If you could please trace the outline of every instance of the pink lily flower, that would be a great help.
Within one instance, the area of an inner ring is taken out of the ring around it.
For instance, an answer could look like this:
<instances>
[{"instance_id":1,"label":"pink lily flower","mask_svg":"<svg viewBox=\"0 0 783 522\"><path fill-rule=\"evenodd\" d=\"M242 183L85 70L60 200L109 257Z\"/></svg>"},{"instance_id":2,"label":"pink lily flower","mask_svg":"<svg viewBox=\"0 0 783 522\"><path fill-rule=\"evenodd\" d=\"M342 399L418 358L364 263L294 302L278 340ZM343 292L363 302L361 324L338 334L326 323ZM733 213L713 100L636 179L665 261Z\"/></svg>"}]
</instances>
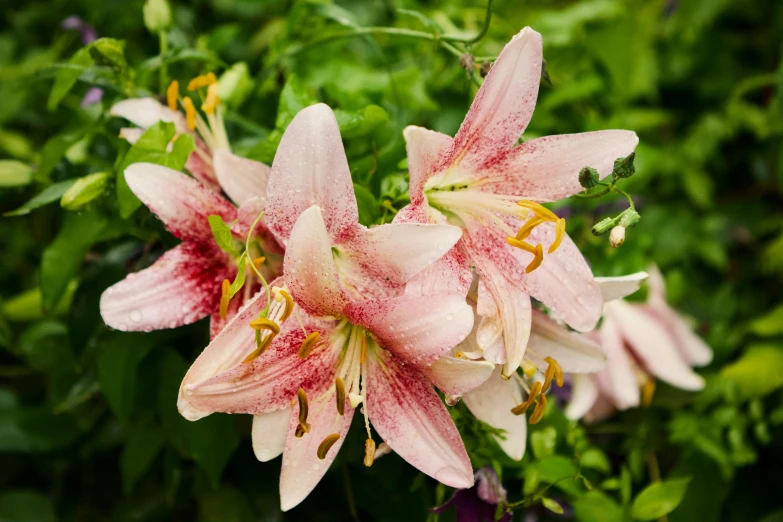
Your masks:
<instances>
[{"instance_id":1,"label":"pink lily flower","mask_svg":"<svg viewBox=\"0 0 783 522\"><path fill-rule=\"evenodd\" d=\"M622 410L650 403L655 388L654 379L657 378L675 387L692 391L701 390L704 386L704 379L690 368L711 362L712 352L703 340L696 336L681 317L666 304L663 278L656 267L651 266L649 276L649 291L647 304L630 303L620 299L636 290L647 274L643 273L627 277L625 284L609 283L603 278L597 278L605 297L604 321L595 336L608 356L607 368L594 376L574 380L573 399L566 412L570 418L602 419L616 410Z\"/></svg>"},{"instance_id":2,"label":"pink lily flower","mask_svg":"<svg viewBox=\"0 0 783 522\"><path fill-rule=\"evenodd\" d=\"M601 293L584 258L565 232L565 221L539 204L568 197L582 190L577 174L585 166L593 166L604 177L612 172L614 159L630 155L639 141L634 132L613 130L538 138L516 145L532 116L539 87L543 57L541 36L530 28L525 28L508 43L495 62L455 137L412 126L404 130L409 161L411 205L402 210L400 220L454 224L464 229L458 248L469 264L475 266L479 279L477 312L481 318L477 333L479 345L488 360L503 364L503 376L509 378L522 362L531 330L531 296L546 304L552 312L577 331L588 331L594 327L601 315L602 303Z\"/></svg>"},{"instance_id":3,"label":"pink lily flower","mask_svg":"<svg viewBox=\"0 0 783 522\"><path fill-rule=\"evenodd\" d=\"M460 237L460 229L446 225L396 223L368 229L358 224L358 211L351 178L335 117L327 106L319 104L300 111L286 130L273 163L266 209L267 224L286 247L284 277L273 283L276 293L289 292L293 302L271 300L260 292L207 347L183 380L178 406L183 416L192 420L216 411L254 414L252 437L255 454L262 462L283 455L280 488L282 510L288 510L299 504L321 480L342 444L356 409L361 405L366 432L365 465L371 465L378 451L369 424L390 448L415 467L449 486L463 488L473 485L472 467L458 432L427 374L435 374L446 386L458 380L454 373L435 367L434 362L465 338L472 328L472 313L462 294L444 291L424 293L408 292L405 284L451 249ZM254 328L264 329L260 340Z\"/></svg>"},{"instance_id":4,"label":"pink lily flower","mask_svg":"<svg viewBox=\"0 0 783 522\"><path fill-rule=\"evenodd\" d=\"M264 189L256 193L258 197L248 200L239 208L191 177L163 166L137 162L125 170L126 181L133 192L164 224L167 230L183 242L160 257L151 267L128 276L105 291L100 300L101 315L108 326L123 331L148 331L182 326L211 315L211 332L213 337L223 327L226 319L238 311L239 307L261 284L249 269L244 290L233 299L229 297L229 284L237 274L239 264L233 256L218 247L208 221L209 216L217 215L230 225L234 241L244 243L248 235L258 240L261 250L255 253L259 262L262 255L268 257L268 261L259 264L258 269L265 278L271 278L281 270L282 249L262 223L257 222L263 203ZM233 175L247 175L246 171L235 171Z\"/></svg>"}]
</instances>

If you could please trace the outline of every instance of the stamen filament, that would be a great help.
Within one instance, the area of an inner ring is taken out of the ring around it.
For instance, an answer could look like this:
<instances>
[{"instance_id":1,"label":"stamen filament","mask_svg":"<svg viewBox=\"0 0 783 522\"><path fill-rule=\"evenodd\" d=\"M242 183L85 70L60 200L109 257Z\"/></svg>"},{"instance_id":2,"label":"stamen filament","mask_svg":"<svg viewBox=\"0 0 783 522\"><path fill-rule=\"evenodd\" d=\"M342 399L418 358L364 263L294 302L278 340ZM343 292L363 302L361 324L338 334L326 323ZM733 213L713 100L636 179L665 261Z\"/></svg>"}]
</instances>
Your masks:
<instances>
[{"instance_id":1,"label":"stamen filament","mask_svg":"<svg viewBox=\"0 0 783 522\"><path fill-rule=\"evenodd\" d=\"M340 416L344 415L345 401L346 397L345 388L344 382L342 378L338 376L335 381L336 396L337 410Z\"/></svg>"},{"instance_id":2,"label":"stamen filament","mask_svg":"<svg viewBox=\"0 0 783 522\"><path fill-rule=\"evenodd\" d=\"M375 441L371 438L368 438L365 443L365 448L364 465L367 467L371 467L375 459L376 447Z\"/></svg>"},{"instance_id":3,"label":"stamen filament","mask_svg":"<svg viewBox=\"0 0 783 522\"><path fill-rule=\"evenodd\" d=\"M312 332L306 337L302 343L298 352L298 357L303 360L307 358L316 344L320 339L320 332Z\"/></svg>"},{"instance_id":4,"label":"stamen filament","mask_svg":"<svg viewBox=\"0 0 783 522\"><path fill-rule=\"evenodd\" d=\"M231 284L228 279L224 279L221 286L221 296L219 308L219 315L222 320L226 318L230 301L230 288Z\"/></svg>"},{"instance_id":5,"label":"stamen filament","mask_svg":"<svg viewBox=\"0 0 783 522\"><path fill-rule=\"evenodd\" d=\"M172 111L176 111L178 107L177 103L179 91L179 83L177 80L173 80L167 89L167 105Z\"/></svg>"},{"instance_id":6,"label":"stamen filament","mask_svg":"<svg viewBox=\"0 0 783 522\"><path fill-rule=\"evenodd\" d=\"M334 433L327 436L320 444L317 450L317 455L319 459L324 460L328 452L331 448L340 438L340 434Z\"/></svg>"}]
</instances>

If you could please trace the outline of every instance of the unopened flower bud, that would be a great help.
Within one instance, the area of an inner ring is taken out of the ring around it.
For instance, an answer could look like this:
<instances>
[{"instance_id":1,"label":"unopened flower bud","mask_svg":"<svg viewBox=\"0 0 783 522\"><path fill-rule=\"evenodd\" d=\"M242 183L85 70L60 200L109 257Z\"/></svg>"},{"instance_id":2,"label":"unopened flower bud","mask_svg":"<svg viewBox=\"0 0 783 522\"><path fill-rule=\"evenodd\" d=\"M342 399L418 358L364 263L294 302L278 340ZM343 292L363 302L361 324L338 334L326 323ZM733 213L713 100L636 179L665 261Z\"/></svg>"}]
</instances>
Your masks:
<instances>
[{"instance_id":1,"label":"unopened flower bud","mask_svg":"<svg viewBox=\"0 0 783 522\"><path fill-rule=\"evenodd\" d=\"M482 78L486 77L489 73L492 66L492 62L486 61L481 64L480 69L480 74Z\"/></svg>"},{"instance_id":2,"label":"unopened flower bud","mask_svg":"<svg viewBox=\"0 0 783 522\"><path fill-rule=\"evenodd\" d=\"M635 152L633 152L625 158L619 158L614 161L613 172L613 176L617 178L630 178L635 172L635 168L634 164Z\"/></svg>"},{"instance_id":3,"label":"unopened flower bud","mask_svg":"<svg viewBox=\"0 0 783 522\"><path fill-rule=\"evenodd\" d=\"M474 58L472 54L467 52L460 56L459 60L460 64L465 70L469 72L469 73L473 71L475 63Z\"/></svg>"},{"instance_id":4,"label":"unopened flower bud","mask_svg":"<svg viewBox=\"0 0 783 522\"><path fill-rule=\"evenodd\" d=\"M609 240L612 247L617 248L623 244L625 239L625 227L618 225L611 230Z\"/></svg>"},{"instance_id":5,"label":"unopened flower bud","mask_svg":"<svg viewBox=\"0 0 783 522\"><path fill-rule=\"evenodd\" d=\"M594 168L587 166L580 170L578 178L580 185L586 189L594 188L598 183L600 179L600 176L597 170Z\"/></svg>"},{"instance_id":6,"label":"unopened flower bud","mask_svg":"<svg viewBox=\"0 0 783 522\"><path fill-rule=\"evenodd\" d=\"M620 214L619 219L618 225L626 228L630 228L636 225L639 221L641 217L639 213L632 209L628 207L624 212Z\"/></svg>"},{"instance_id":7,"label":"unopened flower bud","mask_svg":"<svg viewBox=\"0 0 783 522\"><path fill-rule=\"evenodd\" d=\"M610 230L616 225L616 218L607 217L592 227L592 233L597 236L603 235Z\"/></svg>"},{"instance_id":8,"label":"unopened flower bud","mask_svg":"<svg viewBox=\"0 0 783 522\"><path fill-rule=\"evenodd\" d=\"M104 194L109 178L108 172L101 172L88 175L78 179L62 196L60 202L61 207L67 210L76 211L83 209L90 203Z\"/></svg>"},{"instance_id":9,"label":"unopened flower bud","mask_svg":"<svg viewBox=\"0 0 783 522\"><path fill-rule=\"evenodd\" d=\"M149 32L156 33L167 30L171 24L172 20L172 16L171 9L167 0L147 0L143 7L143 13L144 23Z\"/></svg>"}]
</instances>

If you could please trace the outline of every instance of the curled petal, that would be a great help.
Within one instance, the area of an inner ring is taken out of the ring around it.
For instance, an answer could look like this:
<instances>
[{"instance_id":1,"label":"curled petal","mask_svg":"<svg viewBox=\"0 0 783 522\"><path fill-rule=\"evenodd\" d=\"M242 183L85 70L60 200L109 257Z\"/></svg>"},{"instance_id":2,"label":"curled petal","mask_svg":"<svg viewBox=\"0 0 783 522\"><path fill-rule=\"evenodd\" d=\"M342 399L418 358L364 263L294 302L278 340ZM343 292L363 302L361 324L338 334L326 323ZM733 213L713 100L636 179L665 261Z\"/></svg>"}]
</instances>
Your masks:
<instances>
[{"instance_id":1,"label":"curled petal","mask_svg":"<svg viewBox=\"0 0 783 522\"><path fill-rule=\"evenodd\" d=\"M257 459L262 462L270 461L283 453L284 448L293 407L287 407L282 409L263 414L258 414L253 416L251 435L253 451Z\"/></svg>"},{"instance_id":2,"label":"curled petal","mask_svg":"<svg viewBox=\"0 0 783 522\"><path fill-rule=\"evenodd\" d=\"M429 366L420 367L423 374L441 391L452 396L460 396L476 388L484 383L494 371L495 365L487 361L474 361L448 356L444 356Z\"/></svg>"},{"instance_id":3,"label":"curled petal","mask_svg":"<svg viewBox=\"0 0 783 522\"><path fill-rule=\"evenodd\" d=\"M124 118L143 129L146 129L161 121L174 123L178 133L184 133L188 131L184 116L179 111L174 111L152 98L149 97L145 98L140 98L124 100L114 104L110 110L112 116Z\"/></svg>"},{"instance_id":4,"label":"curled petal","mask_svg":"<svg viewBox=\"0 0 783 522\"><path fill-rule=\"evenodd\" d=\"M610 397L617 408L622 410L640 405L640 391L632 361L626 351L623 337L615 319L611 314L607 314L598 332L598 336L600 344L607 356L607 368L598 374L598 383L604 394Z\"/></svg>"},{"instance_id":5,"label":"curled petal","mask_svg":"<svg viewBox=\"0 0 783 522\"><path fill-rule=\"evenodd\" d=\"M636 292L644 281L648 278L647 272L638 272L636 273L618 277L596 277L595 280L600 286L604 302L608 302L614 300L623 298Z\"/></svg>"},{"instance_id":6,"label":"curled petal","mask_svg":"<svg viewBox=\"0 0 783 522\"><path fill-rule=\"evenodd\" d=\"M576 374L571 377L571 387L572 385L571 399L565 411L566 417L573 420L578 420L582 418L592 409L599 397L599 391L595 376Z\"/></svg>"},{"instance_id":7,"label":"curled petal","mask_svg":"<svg viewBox=\"0 0 783 522\"><path fill-rule=\"evenodd\" d=\"M606 365L606 357L598 344L586 336L570 331L550 318L540 311L533 310L532 329L526 355L531 360L540 368L547 366L546 358L550 357L556 360L565 373L592 373L602 370Z\"/></svg>"},{"instance_id":8,"label":"curled petal","mask_svg":"<svg viewBox=\"0 0 783 522\"><path fill-rule=\"evenodd\" d=\"M416 368L411 365L403 365L397 359L383 352L367 357L367 401L365 406L370 420L377 432L390 447L405 460L416 468L446 485L457 488L467 488L473 485L474 479L470 462L456 426L436 392Z\"/></svg>"},{"instance_id":9,"label":"curled petal","mask_svg":"<svg viewBox=\"0 0 783 522\"><path fill-rule=\"evenodd\" d=\"M262 163L237 156L226 150L221 149L214 152L213 160L214 170L218 181L229 198L238 206L253 198L266 196L266 189L270 173L270 167Z\"/></svg>"}]
</instances>

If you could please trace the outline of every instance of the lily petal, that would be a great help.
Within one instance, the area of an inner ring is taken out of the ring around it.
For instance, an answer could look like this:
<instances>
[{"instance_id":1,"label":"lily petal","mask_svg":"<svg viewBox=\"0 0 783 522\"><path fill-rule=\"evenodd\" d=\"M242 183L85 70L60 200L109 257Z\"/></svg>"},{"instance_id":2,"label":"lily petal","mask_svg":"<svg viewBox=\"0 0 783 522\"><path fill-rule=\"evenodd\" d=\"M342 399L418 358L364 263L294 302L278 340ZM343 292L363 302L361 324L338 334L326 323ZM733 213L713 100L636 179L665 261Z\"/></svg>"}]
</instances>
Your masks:
<instances>
[{"instance_id":1,"label":"lily petal","mask_svg":"<svg viewBox=\"0 0 783 522\"><path fill-rule=\"evenodd\" d=\"M312 206L303 212L291 233L284 261L285 277L291 294L299 306L309 313L321 316L341 316L347 301L341 288L337 268L333 259L332 246L319 206Z\"/></svg>"},{"instance_id":2,"label":"lily petal","mask_svg":"<svg viewBox=\"0 0 783 522\"><path fill-rule=\"evenodd\" d=\"M712 362L713 354L712 350L703 339L694 333L689 325L672 309L669 309L664 313L666 321L668 320L670 330L676 339L679 350L689 364L697 366L704 366Z\"/></svg>"},{"instance_id":3,"label":"lily petal","mask_svg":"<svg viewBox=\"0 0 783 522\"><path fill-rule=\"evenodd\" d=\"M251 435L253 451L257 459L262 462L270 461L283 453L290 420L293 408L289 407L263 414L254 415L252 425Z\"/></svg>"},{"instance_id":4,"label":"lily petal","mask_svg":"<svg viewBox=\"0 0 783 522\"><path fill-rule=\"evenodd\" d=\"M636 292L644 281L648 278L648 272L639 272L619 277L596 277L595 279L600 287L604 302L607 302L626 297Z\"/></svg>"},{"instance_id":5,"label":"lily petal","mask_svg":"<svg viewBox=\"0 0 783 522\"><path fill-rule=\"evenodd\" d=\"M457 294L438 294L429 296L415 296L405 295L387 300L354 302L345 309L345 316L354 324L364 326L376 337L382 346L410 362L418 364L430 364L456 346L470 333L473 323L473 312L463 297Z\"/></svg>"},{"instance_id":6,"label":"lily petal","mask_svg":"<svg viewBox=\"0 0 783 522\"><path fill-rule=\"evenodd\" d=\"M403 131L403 135L406 142L406 148L410 178L409 191L412 205L420 205L424 200L424 185L429 178L448 168L448 155L453 143L453 138L445 134L415 126L407 126Z\"/></svg>"},{"instance_id":7,"label":"lily petal","mask_svg":"<svg viewBox=\"0 0 783 522\"><path fill-rule=\"evenodd\" d=\"M599 389L594 377L589 375L580 374L571 375L571 384L572 388L571 399L565 411L566 417L573 420L578 420L584 417L592 408L598 399L599 395Z\"/></svg>"},{"instance_id":8,"label":"lily petal","mask_svg":"<svg viewBox=\"0 0 783 522\"><path fill-rule=\"evenodd\" d=\"M597 375L599 385L605 395L609 396L618 409L626 409L640 405L640 391L635 372L630 358L626 351L623 338L616 321L610 313L604 317L601 327L598 331L598 336L600 344L607 356L607 368Z\"/></svg>"},{"instance_id":9,"label":"lily petal","mask_svg":"<svg viewBox=\"0 0 783 522\"><path fill-rule=\"evenodd\" d=\"M495 161L498 155L512 147L521 136L532 116L535 106L540 83L543 59L542 40L540 34L526 27L507 44L494 63L479 91L454 140L457 163L462 159L478 167Z\"/></svg>"},{"instance_id":10,"label":"lily petal","mask_svg":"<svg viewBox=\"0 0 783 522\"><path fill-rule=\"evenodd\" d=\"M394 357L381 352L367 358L367 386L366 407L368 416L376 431L393 450L414 467L448 486L463 489L473 486L474 480L471 464L459 434L454 423L438 395L417 369L411 365L404 365Z\"/></svg>"},{"instance_id":11,"label":"lily petal","mask_svg":"<svg viewBox=\"0 0 783 522\"><path fill-rule=\"evenodd\" d=\"M524 455L526 446L526 419L524 415L516 416L511 413L511 409L523 402L519 384L514 379L506 380L501 379L501 371L498 367L489 379L480 387L463 395L462 400L475 417L495 428L505 430L504 437L492 435L508 456L515 460L521 460Z\"/></svg>"},{"instance_id":12,"label":"lily petal","mask_svg":"<svg viewBox=\"0 0 783 522\"><path fill-rule=\"evenodd\" d=\"M174 111L150 97L140 98L123 100L113 105L109 111L112 116L124 118L143 129L146 129L161 121L168 122L173 122L178 133L184 133L188 131L185 118L179 111Z\"/></svg>"},{"instance_id":13,"label":"lily petal","mask_svg":"<svg viewBox=\"0 0 783 522\"><path fill-rule=\"evenodd\" d=\"M238 206L255 197L264 197L270 173L270 167L262 163L237 156L227 150L219 149L213 154L213 164L216 177L221 186L230 199Z\"/></svg>"},{"instance_id":14,"label":"lily petal","mask_svg":"<svg viewBox=\"0 0 783 522\"><path fill-rule=\"evenodd\" d=\"M459 396L476 388L484 383L490 377L496 366L488 361L474 361L448 356L444 356L429 366L421 366L420 370L437 388L448 395Z\"/></svg>"},{"instance_id":15,"label":"lily petal","mask_svg":"<svg viewBox=\"0 0 783 522\"><path fill-rule=\"evenodd\" d=\"M486 176L493 181L481 186L482 190L502 194L519 194L530 200L541 201L554 201L571 196L583 190L578 179L579 171L585 167L594 167L602 178L612 173L614 160L627 156L636 148L639 140L634 132L622 130L604 130L585 133L547 136L528 141L510 150L495 162L486 165Z\"/></svg>"},{"instance_id":16,"label":"lily petal","mask_svg":"<svg viewBox=\"0 0 783 522\"><path fill-rule=\"evenodd\" d=\"M611 314L617 321L618 327L634 352L644 363L645 367L653 374L662 380L674 386L687 390L701 390L704 386L703 378L691 370L678 351L675 340L669 333L665 327L656 321L654 317L635 307L623 301L613 301L607 305Z\"/></svg>"},{"instance_id":17,"label":"lily petal","mask_svg":"<svg viewBox=\"0 0 783 522\"><path fill-rule=\"evenodd\" d=\"M358 209L349 168L336 119L331 109L322 103L305 108L297 114L283 135L272 166L267 193L267 220L269 228L285 243L288 239L300 214L313 205L320 205L332 243L339 243L352 235L358 223Z\"/></svg>"},{"instance_id":18,"label":"lily petal","mask_svg":"<svg viewBox=\"0 0 783 522\"><path fill-rule=\"evenodd\" d=\"M335 408L325 407L316 413L310 415L308 421L312 429L300 438L295 438L295 431L298 424L299 407L297 403L293 408L286 438L280 480L281 511L287 511L295 507L305 499L321 480L335 458L344 441L353 417L354 409L347 404L344 415L338 415ZM320 444L328 436L335 433L341 435L326 454L325 459L318 459L317 452Z\"/></svg>"},{"instance_id":19,"label":"lily petal","mask_svg":"<svg viewBox=\"0 0 783 522\"><path fill-rule=\"evenodd\" d=\"M606 367L606 356L601 350L599 345L584 335L569 331L563 326L559 324L538 310L533 310L532 329L526 353L526 357L533 361L539 367L546 367L548 363L544 360L547 356L556 360L565 373L593 373L601 370Z\"/></svg>"},{"instance_id":20,"label":"lily petal","mask_svg":"<svg viewBox=\"0 0 783 522\"><path fill-rule=\"evenodd\" d=\"M125 179L133 192L164 224L173 235L185 241L198 241L214 245L214 241L208 221L209 215L219 215L225 222L232 222L236 217L236 210L230 203L189 176L165 167L149 163L134 163L125 170Z\"/></svg>"},{"instance_id":21,"label":"lily petal","mask_svg":"<svg viewBox=\"0 0 783 522\"><path fill-rule=\"evenodd\" d=\"M100 305L101 315L108 326L123 331L148 331L167 328L173 328L192 323L208 315L218 308L221 295L220 288L223 280L233 278L237 268L229 266L229 258L222 252L204 245L185 242L168 251L151 266L139 272L130 274L122 281L107 289L101 296Z\"/></svg>"}]
</instances>

